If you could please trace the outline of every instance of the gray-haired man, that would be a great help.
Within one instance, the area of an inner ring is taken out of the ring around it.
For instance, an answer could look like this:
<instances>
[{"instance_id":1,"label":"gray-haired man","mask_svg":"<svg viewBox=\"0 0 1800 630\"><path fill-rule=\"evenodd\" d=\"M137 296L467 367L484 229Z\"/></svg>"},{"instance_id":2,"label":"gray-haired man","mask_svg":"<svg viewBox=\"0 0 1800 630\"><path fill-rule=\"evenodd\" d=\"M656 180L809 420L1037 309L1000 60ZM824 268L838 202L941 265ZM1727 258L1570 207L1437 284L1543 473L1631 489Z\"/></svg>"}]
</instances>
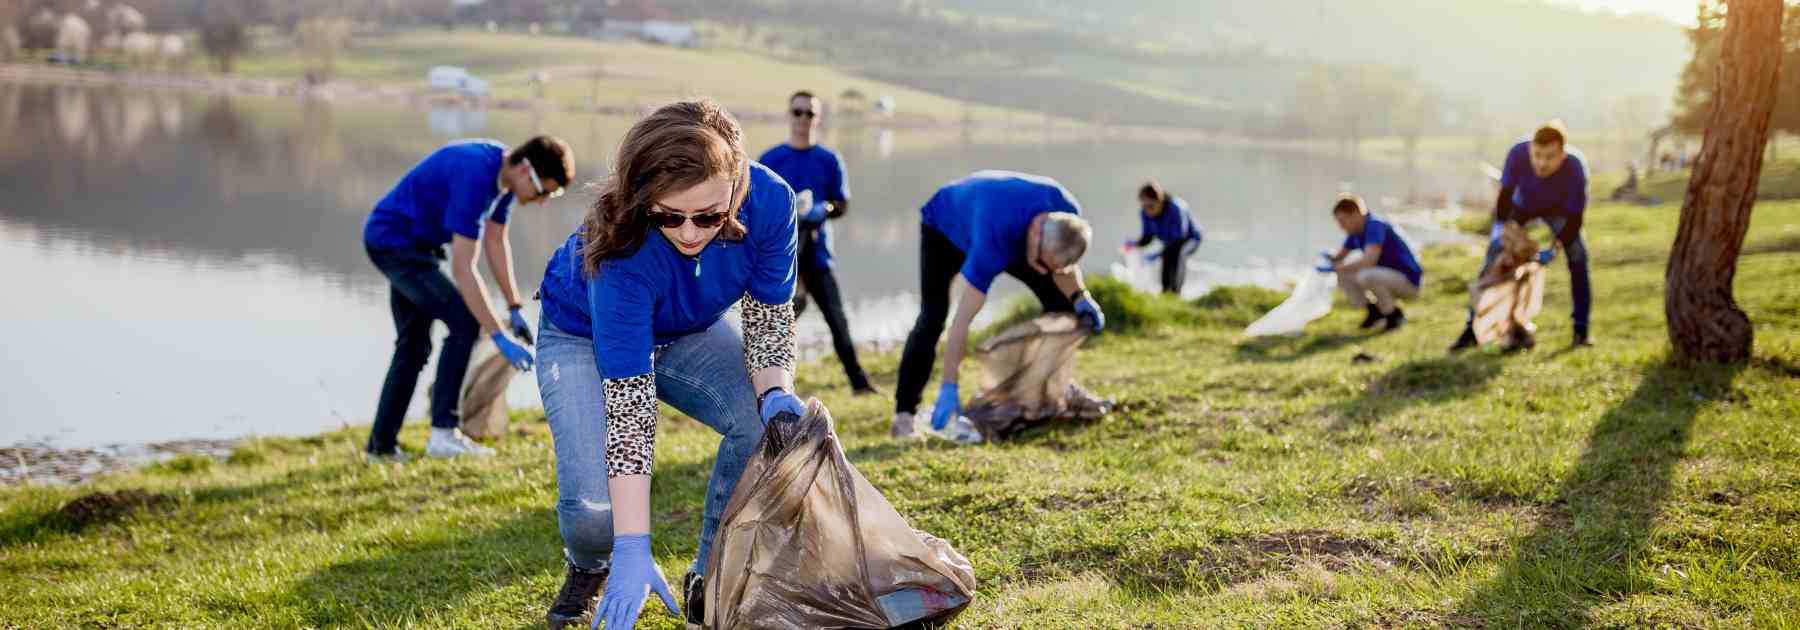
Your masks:
<instances>
[{"instance_id":1,"label":"gray-haired man","mask_svg":"<svg viewBox=\"0 0 1800 630\"><path fill-rule=\"evenodd\" d=\"M920 312L903 351L896 391L896 412L890 434L896 437L911 436L917 407L936 358L936 347L948 316L953 284L960 285L958 305L946 345L942 383L931 424L935 430L945 430L961 414L957 380L972 321L981 308L994 279L1003 272L1016 277L1034 292L1046 312L1076 312L1095 333L1104 327L1104 314L1088 294L1078 265L1091 240L1091 228L1080 216L1080 206L1072 194L1052 178L1006 171L979 171L940 188L922 209L920 272L921 276ZM973 428L961 423L951 432L959 441L974 440Z\"/></svg>"}]
</instances>

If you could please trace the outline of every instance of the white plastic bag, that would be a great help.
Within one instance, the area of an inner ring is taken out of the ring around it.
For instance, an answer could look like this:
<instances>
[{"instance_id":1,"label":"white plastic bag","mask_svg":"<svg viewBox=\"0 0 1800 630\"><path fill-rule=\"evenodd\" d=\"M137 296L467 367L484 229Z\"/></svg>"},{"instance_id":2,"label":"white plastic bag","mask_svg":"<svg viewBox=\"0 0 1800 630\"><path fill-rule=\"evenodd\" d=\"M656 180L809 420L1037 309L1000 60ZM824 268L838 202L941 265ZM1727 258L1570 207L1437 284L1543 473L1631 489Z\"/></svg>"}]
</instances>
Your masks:
<instances>
[{"instance_id":1,"label":"white plastic bag","mask_svg":"<svg viewBox=\"0 0 1800 630\"><path fill-rule=\"evenodd\" d=\"M1299 335L1307 324L1329 313L1337 286L1336 273L1316 270L1302 277L1293 290L1290 297L1264 316L1248 326L1245 332L1247 336Z\"/></svg>"}]
</instances>

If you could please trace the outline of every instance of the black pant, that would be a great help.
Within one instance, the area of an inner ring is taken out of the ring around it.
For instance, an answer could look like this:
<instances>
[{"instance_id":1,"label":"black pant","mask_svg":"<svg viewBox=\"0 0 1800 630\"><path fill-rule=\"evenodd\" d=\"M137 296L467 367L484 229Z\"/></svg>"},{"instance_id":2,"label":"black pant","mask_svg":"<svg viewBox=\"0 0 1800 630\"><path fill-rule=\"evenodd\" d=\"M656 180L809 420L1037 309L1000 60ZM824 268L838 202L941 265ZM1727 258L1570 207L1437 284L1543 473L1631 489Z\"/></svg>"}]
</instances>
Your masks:
<instances>
[{"instance_id":1,"label":"black pant","mask_svg":"<svg viewBox=\"0 0 1800 630\"><path fill-rule=\"evenodd\" d=\"M1179 295L1184 284L1187 266L1185 262L1188 254L1185 250L1188 239L1173 243L1165 243L1161 257L1162 266L1161 275L1162 293L1171 293Z\"/></svg>"},{"instance_id":2,"label":"black pant","mask_svg":"<svg viewBox=\"0 0 1800 630\"><path fill-rule=\"evenodd\" d=\"M934 227L921 225L920 270L921 282L920 311L904 347L896 391L896 412L915 413L925 385L936 366L936 347L948 317L951 300L950 289L966 258L965 253ZM1023 282L1035 295L1046 312L1074 312L1073 303L1060 290L1049 275L1038 272L1022 260L1006 267L1006 273Z\"/></svg>"},{"instance_id":3,"label":"black pant","mask_svg":"<svg viewBox=\"0 0 1800 630\"><path fill-rule=\"evenodd\" d=\"M845 371L846 377L854 390L868 389L870 385L866 374L859 362L842 304L840 291L831 268L825 267L805 270L807 258L803 258L799 277L811 301L817 303L830 331L836 354ZM804 311L807 301L796 302L796 317Z\"/></svg>"},{"instance_id":4,"label":"black pant","mask_svg":"<svg viewBox=\"0 0 1800 630\"><path fill-rule=\"evenodd\" d=\"M444 321L450 332L439 355L436 379L431 398L432 427L453 428L460 424L458 406L465 374L473 348L480 335L480 327L452 280L441 271L439 250L428 248L381 248L370 246L367 251L374 264L390 281L390 306L397 334L394 351L382 389L366 450L375 453L392 453L420 373L432 350L431 327L433 321Z\"/></svg>"}]
</instances>

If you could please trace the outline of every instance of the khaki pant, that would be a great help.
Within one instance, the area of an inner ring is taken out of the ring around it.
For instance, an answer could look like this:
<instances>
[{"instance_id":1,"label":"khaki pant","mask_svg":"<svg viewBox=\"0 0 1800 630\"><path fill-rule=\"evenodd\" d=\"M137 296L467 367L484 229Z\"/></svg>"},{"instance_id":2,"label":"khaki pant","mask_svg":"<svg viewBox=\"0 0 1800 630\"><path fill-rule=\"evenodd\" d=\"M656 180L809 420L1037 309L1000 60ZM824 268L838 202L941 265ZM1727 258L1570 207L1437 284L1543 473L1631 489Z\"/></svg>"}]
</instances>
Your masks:
<instances>
[{"instance_id":1,"label":"khaki pant","mask_svg":"<svg viewBox=\"0 0 1800 630\"><path fill-rule=\"evenodd\" d=\"M1401 271L1379 266L1371 266L1351 272L1339 272L1337 282L1354 308L1363 308L1373 303L1381 313L1386 314L1393 312L1396 298L1410 299L1417 297L1419 290Z\"/></svg>"}]
</instances>

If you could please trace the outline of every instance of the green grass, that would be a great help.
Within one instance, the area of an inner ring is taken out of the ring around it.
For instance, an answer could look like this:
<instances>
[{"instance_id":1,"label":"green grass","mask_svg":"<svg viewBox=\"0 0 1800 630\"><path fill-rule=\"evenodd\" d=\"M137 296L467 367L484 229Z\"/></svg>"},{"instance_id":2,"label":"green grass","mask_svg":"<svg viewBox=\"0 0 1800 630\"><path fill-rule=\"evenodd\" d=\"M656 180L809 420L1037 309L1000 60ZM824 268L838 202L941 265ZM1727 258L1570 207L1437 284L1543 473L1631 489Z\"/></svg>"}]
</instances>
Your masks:
<instances>
[{"instance_id":1,"label":"green grass","mask_svg":"<svg viewBox=\"0 0 1800 630\"><path fill-rule=\"evenodd\" d=\"M1768 200L1793 199L1800 198L1800 161L1792 158L1765 162L1758 186L1758 198ZM1691 168L1677 171L1655 173L1643 179L1641 187L1644 194L1662 197L1664 203L1679 206L1685 197ZM1618 182L1612 182L1604 190L1609 193ZM1596 192L1603 189L1595 187Z\"/></svg>"},{"instance_id":2,"label":"green grass","mask_svg":"<svg viewBox=\"0 0 1800 630\"><path fill-rule=\"evenodd\" d=\"M542 70L552 77L544 95L545 102L557 105L647 109L675 99L707 95L738 111L775 113L785 111L785 100L794 90L805 88L830 98L853 88L873 98L885 95L895 97L903 117L955 121L967 118L980 121L1042 120L1043 116L1010 109L969 104L954 99L855 76L823 66L780 61L741 51L709 49L680 49L634 42L601 41L567 36L462 31L420 30L358 37L337 59L334 78L412 89L426 89L428 69L441 65L461 66L489 82L494 98L535 99L529 76ZM249 77L299 79L309 64L288 38L264 33L251 52L238 60L234 73Z\"/></svg>"},{"instance_id":3,"label":"green grass","mask_svg":"<svg viewBox=\"0 0 1800 630\"><path fill-rule=\"evenodd\" d=\"M1243 340L1238 332L1279 295L1234 289L1188 303L1096 283L1118 331L1097 339L1080 358L1086 385L1121 402L1106 421L1038 429L1014 443L962 448L886 441L888 402L853 397L830 359L802 369L801 388L832 405L851 459L915 526L948 539L975 563L981 592L956 627L1800 627L1800 433L1800 228L1800 202L1761 203L1737 277L1737 299L1757 325L1757 359L1746 365L1685 367L1669 364L1660 297L1676 209L1598 205L1587 222L1597 285L1596 348L1566 351L1568 290L1561 264L1553 268L1538 351L1445 358L1479 259L1466 244L1427 251L1428 285L1405 330L1377 338L1354 328L1360 314L1340 309L1298 338ZM0 488L0 627L343 627L531 628L558 587L561 570L549 436L537 414L525 411L495 459L368 467L359 462L362 428L299 439L259 439L210 466L183 460L73 488ZM694 422L672 416L662 426L654 504L658 558L666 574L677 577L692 555L715 436ZM121 517L82 523L55 516L61 505L90 491L140 489L165 496ZM892 389L896 357L867 358L877 383ZM653 603L643 628L677 628ZM424 440L417 421L403 437L415 450ZM1380 359L1371 365L1350 362L1361 351Z\"/></svg>"}]
</instances>

